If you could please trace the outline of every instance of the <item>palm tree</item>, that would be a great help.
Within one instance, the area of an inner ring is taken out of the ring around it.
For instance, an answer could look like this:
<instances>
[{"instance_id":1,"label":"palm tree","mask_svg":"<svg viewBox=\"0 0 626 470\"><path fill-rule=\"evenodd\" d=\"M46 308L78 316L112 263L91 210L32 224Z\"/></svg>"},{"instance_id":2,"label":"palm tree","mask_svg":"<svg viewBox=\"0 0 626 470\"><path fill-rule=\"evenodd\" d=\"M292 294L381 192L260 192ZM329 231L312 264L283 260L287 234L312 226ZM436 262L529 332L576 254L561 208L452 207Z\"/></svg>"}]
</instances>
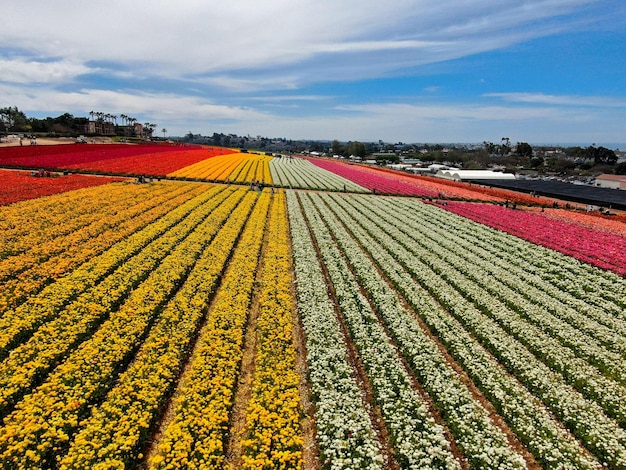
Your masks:
<instances>
[{"instance_id":1,"label":"palm tree","mask_svg":"<svg viewBox=\"0 0 626 470\"><path fill-rule=\"evenodd\" d=\"M160 131L163 133L163 137L165 140L166 136L167 131L168 133L167 129L164 128Z\"/></svg>"},{"instance_id":2,"label":"palm tree","mask_svg":"<svg viewBox=\"0 0 626 470\"><path fill-rule=\"evenodd\" d=\"M92 122L95 114L97 114L93 111L91 111L88 114L90 115Z\"/></svg>"}]
</instances>

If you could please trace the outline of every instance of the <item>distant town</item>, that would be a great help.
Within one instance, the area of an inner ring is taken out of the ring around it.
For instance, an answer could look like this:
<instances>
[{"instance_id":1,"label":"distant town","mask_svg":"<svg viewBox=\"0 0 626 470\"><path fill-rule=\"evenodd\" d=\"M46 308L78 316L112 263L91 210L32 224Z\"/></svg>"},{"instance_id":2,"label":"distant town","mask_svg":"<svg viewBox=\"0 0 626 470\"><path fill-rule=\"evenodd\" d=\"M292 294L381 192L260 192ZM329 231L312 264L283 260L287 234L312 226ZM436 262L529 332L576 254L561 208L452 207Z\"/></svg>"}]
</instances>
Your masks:
<instances>
[{"instance_id":1,"label":"distant town","mask_svg":"<svg viewBox=\"0 0 626 470\"><path fill-rule=\"evenodd\" d=\"M189 132L183 136L169 136L167 129L150 122L141 123L135 118L125 113L113 114L90 110L85 117L77 117L67 113L54 117L39 118L28 117L16 107L0 108L0 138L4 140L23 138L72 138L78 143L87 143L97 138L107 138L113 141L160 141L167 140L185 143L227 147L267 153L285 153L344 159L416 173L453 169L495 171L504 174L515 174L517 178L547 178L592 185L598 177L605 175L626 175L626 150L614 150L593 144L588 146L539 146L505 137L496 142L484 141L480 143L464 144L384 142L380 140L373 142L326 140L296 140L258 136L217 133L206 135ZM606 187L626 186L626 182L620 184L622 177L618 183L612 182Z\"/></svg>"}]
</instances>

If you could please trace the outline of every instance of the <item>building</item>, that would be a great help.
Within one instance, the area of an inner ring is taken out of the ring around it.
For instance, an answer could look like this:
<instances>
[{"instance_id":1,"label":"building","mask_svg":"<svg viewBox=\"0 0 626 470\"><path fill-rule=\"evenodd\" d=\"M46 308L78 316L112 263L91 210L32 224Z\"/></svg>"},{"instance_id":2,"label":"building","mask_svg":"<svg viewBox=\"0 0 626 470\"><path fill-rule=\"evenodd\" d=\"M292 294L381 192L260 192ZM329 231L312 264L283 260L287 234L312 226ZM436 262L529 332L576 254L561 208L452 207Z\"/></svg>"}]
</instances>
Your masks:
<instances>
[{"instance_id":1,"label":"building","mask_svg":"<svg viewBox=\"0 0 626 470\"><path fill-rule=\"evenodd\" d=\"M603 174L596 177L595 180L594 186L605 188L626 190L626 175Z\"/></svg>"},{"instance_id":2,"label":"building","mask_svg":"<svg viewBox=\"0 0 626 470\"><path fill-rule=\"evenodd\" d=\"M515 179L515 175L510 173L497 172L489 170L469 170L449 169L445 169L437 172L436 176L441 178L459 181L486 180L496 180Z\"/></svg>"}]
</instances>

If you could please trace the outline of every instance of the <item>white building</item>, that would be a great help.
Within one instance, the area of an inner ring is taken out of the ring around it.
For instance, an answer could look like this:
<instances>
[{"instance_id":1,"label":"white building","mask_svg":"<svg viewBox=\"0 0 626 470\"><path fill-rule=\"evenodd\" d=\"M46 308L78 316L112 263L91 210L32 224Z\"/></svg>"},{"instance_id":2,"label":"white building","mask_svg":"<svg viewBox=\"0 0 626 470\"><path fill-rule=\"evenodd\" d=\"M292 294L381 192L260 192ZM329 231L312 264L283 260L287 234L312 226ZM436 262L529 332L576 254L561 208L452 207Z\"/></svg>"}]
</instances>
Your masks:
<instances>
[{"instance_id":1,"label":"white building","mask_svg":"<svg viewBox=\"0 0 626 470\"><path fill-rule=\"evenodd\" d=\"M626 175L603 174L596 177L595 180L594 186L606 188L626 190Z\"/></svg>"},{"instance_id":2,"label":"white building","mask_svg":"<svg viewBox=\"0 0 626 470\"><path fill-rule=\"evenodd\" d=\"M437 171L436 177L458 181L498 179L500 180L505 179L515 179L515 175L511 173L496 172L489 170L468 170L449 169Z\"/></svg>"}]
</instances>

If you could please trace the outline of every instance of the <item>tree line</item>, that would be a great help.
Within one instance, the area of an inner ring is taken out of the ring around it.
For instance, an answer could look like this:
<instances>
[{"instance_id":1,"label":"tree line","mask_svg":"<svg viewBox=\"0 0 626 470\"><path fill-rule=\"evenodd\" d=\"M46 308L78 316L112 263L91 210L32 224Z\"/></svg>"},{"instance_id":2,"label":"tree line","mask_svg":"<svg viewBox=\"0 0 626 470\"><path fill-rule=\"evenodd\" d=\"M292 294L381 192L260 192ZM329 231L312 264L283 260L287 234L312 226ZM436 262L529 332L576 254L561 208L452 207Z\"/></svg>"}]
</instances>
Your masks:
<instances>
[{"instance_id":1,"label":"tree line","mask_svg":"<svg viewBox=\"0 0 626 470\"><path fill-rule=\"evenodd\" d=\"M25 113L16 107L0 107L0 133L53 134L63 136L75 136L88 133L88 124L90 120L100 123L111 123L112 135L128 135L126 129L134 127L138 120L131 116L124 114L117 115L96 111L89 111L90 118L75 116L67 112L56 117L37 118L33 117L27 117ZM147 122L142 124L144 137L151 137L158 125ZM118 119L121 120L118 126Z\"/></svg>"}]
</instances>

